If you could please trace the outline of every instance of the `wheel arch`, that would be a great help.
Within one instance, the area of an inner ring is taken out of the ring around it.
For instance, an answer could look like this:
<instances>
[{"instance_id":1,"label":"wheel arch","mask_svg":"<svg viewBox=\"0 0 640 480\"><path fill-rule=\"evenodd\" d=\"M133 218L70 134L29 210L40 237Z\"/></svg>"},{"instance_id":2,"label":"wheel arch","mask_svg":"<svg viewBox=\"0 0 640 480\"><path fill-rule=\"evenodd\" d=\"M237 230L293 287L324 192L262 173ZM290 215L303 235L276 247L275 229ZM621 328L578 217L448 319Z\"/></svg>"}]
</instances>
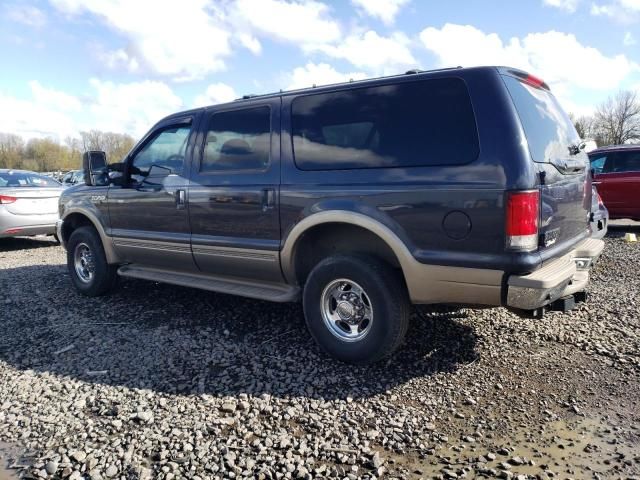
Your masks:
<instances>
[{"instance_id":1,"label":"wheel arch","mask_svg":"<svg viewBox=\"0 0 640 480\"><path fill-rule=\"evenodd\" d=\"M110 239L105 232L97 218L90 213L83 211L69 211L64 217L60 231L62 236L61 241L66 246L71 235L76 229L85 226L89 226L95 229L100 237L108 264L113 264L118 263L118 258L114 250Z\"/></svg>"},{"instance_id":2,"label":"wheel arch","mask_svg":"<svg viewBox=\"0 0 640 480\"><path fill-rule=\"evenodd\" d=\"M414 260L409 250L403 242L390 228L366 215L357 212L332 210L315 213L295 225L286 238L281 253L281 263L285 279L292 284L302 284L315 260L331 252L333 247L346 247L347 252L371 254L400 269L406 282L408 273ZM330 240L329 245L318 243L319 239ZM339 238L347 240L342 244L334 242ZM346 253L342 248L339 253Z\"/></svg>"}]
</instances>

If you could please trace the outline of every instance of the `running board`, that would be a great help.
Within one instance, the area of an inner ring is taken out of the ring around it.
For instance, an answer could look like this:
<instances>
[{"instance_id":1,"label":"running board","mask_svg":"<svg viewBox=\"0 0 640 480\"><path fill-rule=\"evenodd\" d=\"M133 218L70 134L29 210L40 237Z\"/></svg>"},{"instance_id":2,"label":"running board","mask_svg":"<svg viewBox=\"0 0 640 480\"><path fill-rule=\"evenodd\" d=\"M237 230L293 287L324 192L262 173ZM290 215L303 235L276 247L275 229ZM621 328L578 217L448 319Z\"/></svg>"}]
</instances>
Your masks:
<instances>
[{"instance_id":1,"label":"running board","mask_svg":"<svg viewBox=\"0 0 640 480\"><path fill-rule=\"evenodd\" d=\"M272 283L263 283L246 281L232 278L181 272L176 272L136 265L123 265L118 270L118 274L122 276L201 289L221 293L277 302L291 302L299 300L300 288Z\"/></svg>"}]
</instances>

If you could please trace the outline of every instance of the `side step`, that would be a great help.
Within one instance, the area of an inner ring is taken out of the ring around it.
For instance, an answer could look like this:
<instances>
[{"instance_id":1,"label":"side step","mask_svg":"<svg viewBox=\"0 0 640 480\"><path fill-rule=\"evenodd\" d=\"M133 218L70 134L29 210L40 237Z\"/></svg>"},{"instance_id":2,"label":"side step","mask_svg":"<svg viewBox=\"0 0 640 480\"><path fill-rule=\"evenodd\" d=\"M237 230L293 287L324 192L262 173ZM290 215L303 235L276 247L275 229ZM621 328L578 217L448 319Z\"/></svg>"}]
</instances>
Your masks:
<instances>
[{"instance_id":1,"label":"side step","mask_svg":"<svg viewBox=\"0 0 640 480\"><path fill-rule=\"evenodd\" d=\"M122 276L201 289L221 293L277 302L289 302L298 301L300 294L300 289L296 287L271 283L265 283L253 282L227 277L203 275L202 274L170 271L137 265L123 265L118 270L118 274Z\"/></svg>"}]
</instances>

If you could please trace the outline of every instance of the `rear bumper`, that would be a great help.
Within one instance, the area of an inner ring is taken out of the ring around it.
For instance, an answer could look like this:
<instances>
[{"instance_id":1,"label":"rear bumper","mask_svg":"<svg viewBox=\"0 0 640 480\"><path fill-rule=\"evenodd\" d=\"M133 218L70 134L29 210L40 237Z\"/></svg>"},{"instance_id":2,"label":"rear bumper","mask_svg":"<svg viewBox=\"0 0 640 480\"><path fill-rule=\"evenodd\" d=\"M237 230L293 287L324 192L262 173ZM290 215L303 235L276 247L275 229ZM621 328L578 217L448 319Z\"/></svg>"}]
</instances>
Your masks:
<instances>
[{"instance_id":1,"label":"rear bumper","mask_svg":"<svg viewBox=\"0 0 640 480\"><path fill-rule=\"evenodd\" d=\"M55 233L55 225L58 218L58 213L48 214L20 215L11 213L4 209L0 208L0 238L19 236L29 236L45 234L48 235Z\"/></svg>"},{"instance_id":2,"label":"rear bumper","mask_svg":"<svg viewBox=\"0 0 640 480\"><path fill-rule=\"evenodd\" d=\"M551 261L544 265L539 269L527 275L520 276L514 275L509 277L507 281L507 296L506 305L510 307L525 310L533 310L548 305L556 300L584 290L589 280L589 270L597 261L604 247L604 242L598 239L590 238L582 243L575 249L562 257Z\"/></svg>"},{"instance_id":3,"label":"rear bumper","mask_svg":"<svg viewBox=\"0 0 640 480\"><path fill-rule=\"evenodd\" d=\"M0 232L0 238L4 238L20 236L50 235L55 234L55 224L49 224L45 225L33 225L22 227L17 227L9 229L9 232L5 231Z\"/></svg>"}]
</instances>

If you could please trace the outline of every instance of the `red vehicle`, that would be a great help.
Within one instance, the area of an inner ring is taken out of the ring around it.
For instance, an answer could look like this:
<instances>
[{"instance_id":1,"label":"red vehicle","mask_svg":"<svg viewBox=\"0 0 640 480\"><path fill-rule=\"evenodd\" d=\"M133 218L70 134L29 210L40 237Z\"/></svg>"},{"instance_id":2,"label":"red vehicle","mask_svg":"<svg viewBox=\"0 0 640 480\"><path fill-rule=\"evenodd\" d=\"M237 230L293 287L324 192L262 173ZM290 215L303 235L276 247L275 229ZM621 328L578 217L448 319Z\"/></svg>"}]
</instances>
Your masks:
<instances>
[{"instance_id":1,"label":"red vehicle","mask_svg":"<svg viewBox=\"0 0 640 480\"><path fill-rule=\"evenodd\" d=\"M593 182L605 205L609 211L610 219L630 218L636 220L640 220L640 145L620 145L603 147L589 152L589 156L593 175Z\"/></svg>"}]
</instances>

